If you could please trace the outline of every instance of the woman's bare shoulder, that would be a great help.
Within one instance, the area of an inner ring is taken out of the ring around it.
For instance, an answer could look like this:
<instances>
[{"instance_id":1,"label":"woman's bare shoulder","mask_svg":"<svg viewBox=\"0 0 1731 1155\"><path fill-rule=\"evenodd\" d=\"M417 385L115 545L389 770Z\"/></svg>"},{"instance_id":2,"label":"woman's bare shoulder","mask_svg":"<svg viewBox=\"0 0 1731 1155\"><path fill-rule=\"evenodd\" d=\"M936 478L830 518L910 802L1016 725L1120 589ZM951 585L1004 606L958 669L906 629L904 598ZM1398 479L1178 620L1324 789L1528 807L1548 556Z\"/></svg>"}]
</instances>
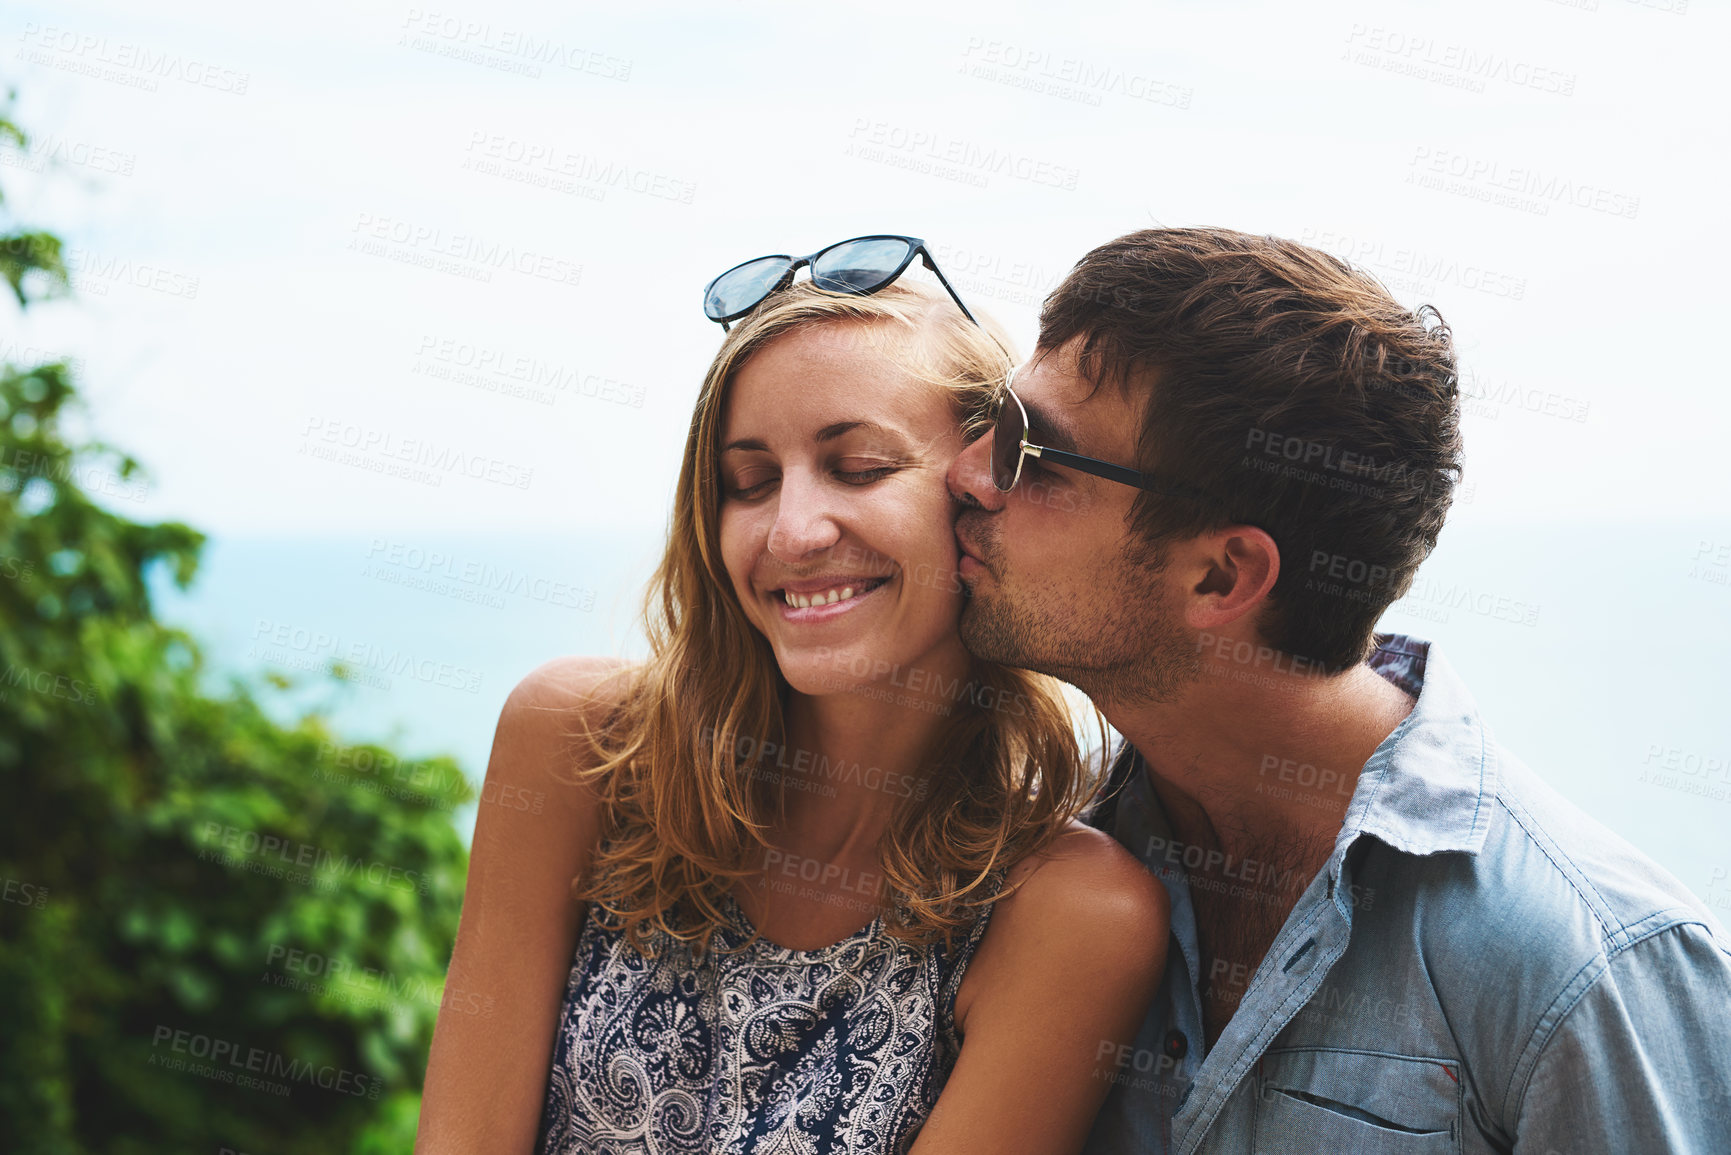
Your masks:
<instances>
[{"instance_id":1,"label":"woman's bare shoulder","mask_svg":"<svg viewBox=\"0 0 1731 1155\"><path fill-rule=\"evenodd\" d=\"M1129 933L1157 931L1163 941L1169 918L1169 898L1164 886L1115 839L1103 832L1074 821L1047 848L1018 862L1005 879L1012 892L1000 903L1024 916L1011 921L1054 921L1080 928L1086 926Z\"/></svg>"},{"instance_id":2,"label":"woman's bare shoulder","mask_svg":"<svg viewBox=\"0 0 1731 1155\"><path fill-rule=\"evenodd\" d=\"M1109 835L1074 823L1045 850L1016 863L1005 879L1011 891L994 905L986 934L963 982L956 1005L957 1022L970 1032L980 1025L1027 1020L1031 1014L1057 1014L1061 1021L1090 1023L1103 1032L1091 1038L1113 1037L1105 1024L1127 1022L1141 1015L1163 972L1170 935L1169 900L1163 884Z\"/></svg>"},{"instance_id":3,"label":"woman's bare shoulder","mask_svg":"<svg viewBox=\"0 0 1731 1155\"><path fill-rule=\"evenodd\" d=\"M570 715L571 710L587 713L597 720L620 701L638 667L622 659L602 656L571 655L555 658L541 664L520 680L507 699L503 716L521 724L531 724L536 713L549 711Z\"/></svg>"},{"instance_id":4,"label":"woman's bare shoulder","mask_svg":"<svg viewBox=\"0 0 1731 1155\"><path fill-rule=\"evenodd\" d=\"M452 1011L454 1001L440 1011L428 1071L418 1150L529 1149L540 1114L554 1032L585 907L571 893L601 836L602 813L598 795L569 772L583 766L582 723L598 723L628 689L630 667L614 659L571 657L546 662L517 683L503 707L479 800L457 939L447 975L448 989L478 992L494 1003L497 1011L484 1021Z\"/></svg>"},{"instance_id":5,"label":"woman's bare shoulder","mask_svg":"<svg viewBox=\"0 0 1731 1155\"><path fill-rule=\"evenodd\" d=\"M581 735L586 726L596 726L622 701L637 667L617 658L586 656L566 656L547 661L526 675L513 689L502 707L488 772L490 778L495 770L560 764L581 753Z\"/></svg>"}]
</instances>

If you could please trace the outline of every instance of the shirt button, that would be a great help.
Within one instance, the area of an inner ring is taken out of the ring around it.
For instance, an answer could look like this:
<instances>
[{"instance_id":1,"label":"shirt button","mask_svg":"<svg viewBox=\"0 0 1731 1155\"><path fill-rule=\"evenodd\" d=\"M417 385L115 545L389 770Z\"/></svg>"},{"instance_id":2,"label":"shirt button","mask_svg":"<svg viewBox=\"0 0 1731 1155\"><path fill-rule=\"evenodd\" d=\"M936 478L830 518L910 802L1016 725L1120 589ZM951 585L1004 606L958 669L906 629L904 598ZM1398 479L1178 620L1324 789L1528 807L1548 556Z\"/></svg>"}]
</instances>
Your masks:
<instances>
[{"instance_id":1,"label":"shirt button","mask_svg":"<svg viewBox=\"0 0 1731 1155\"><path fill-rule=\"evenodd\" d=\"M1182 1031L1175 1028L1168 1031L1164 1037L1162 1045L1162 1049L1165 1056L1175 1061L1183 1059L1188 1052L1188 1040Z\"/></svg>"}]
</instances>

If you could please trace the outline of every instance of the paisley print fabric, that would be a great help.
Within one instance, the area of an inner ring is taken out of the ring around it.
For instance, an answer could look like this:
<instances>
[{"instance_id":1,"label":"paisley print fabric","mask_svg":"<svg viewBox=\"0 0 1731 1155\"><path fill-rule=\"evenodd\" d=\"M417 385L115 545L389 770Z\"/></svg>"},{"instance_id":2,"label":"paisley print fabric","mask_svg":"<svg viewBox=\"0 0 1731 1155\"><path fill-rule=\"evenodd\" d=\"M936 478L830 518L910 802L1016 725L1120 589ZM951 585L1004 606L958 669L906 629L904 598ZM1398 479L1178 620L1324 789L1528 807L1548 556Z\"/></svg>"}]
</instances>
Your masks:
<instances>
[{"instance_id":1,"label":"paisley print fabric","mask_svg":"<svg viewBox=\"0 0 1731 1155\"><path fill-rule=\"evenodd\" d=\"M808 952L756 940L742 911L728 899L728 923L699 961L690 947L663 935L652 936L654 958L645 957L601 921L593 907L581 933L556 1036L538 1149L544 1155L592 1152L613 1155L901 1153L908 1150L954 1066L961 1044L952 1019L956 990L989 921L989 913L953 939L951 948L905 944L887 934L882 918L836 944Z\"/></svg>"}]
</instances>

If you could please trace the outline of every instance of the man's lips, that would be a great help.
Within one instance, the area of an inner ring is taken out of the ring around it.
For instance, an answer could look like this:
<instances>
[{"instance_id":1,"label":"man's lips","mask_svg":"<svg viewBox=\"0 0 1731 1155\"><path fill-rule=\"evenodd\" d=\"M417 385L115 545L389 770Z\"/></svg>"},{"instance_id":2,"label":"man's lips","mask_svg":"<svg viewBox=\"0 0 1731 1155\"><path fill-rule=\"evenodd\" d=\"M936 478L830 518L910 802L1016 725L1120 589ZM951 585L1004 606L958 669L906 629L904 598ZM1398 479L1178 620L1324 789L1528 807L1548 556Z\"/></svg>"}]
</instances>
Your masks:
<instances>
[{"instance_id":1,"label":"man's lips","mask_svg":"<svg viewBox=\"0 0 1731 1155\"><path fill-rule=\"evenodd\" d=\"M964 535L958 525L955 534L961 561L971 561L985 569L985 563L978 548L972 545Z\"/></svg>"}]
</instances>

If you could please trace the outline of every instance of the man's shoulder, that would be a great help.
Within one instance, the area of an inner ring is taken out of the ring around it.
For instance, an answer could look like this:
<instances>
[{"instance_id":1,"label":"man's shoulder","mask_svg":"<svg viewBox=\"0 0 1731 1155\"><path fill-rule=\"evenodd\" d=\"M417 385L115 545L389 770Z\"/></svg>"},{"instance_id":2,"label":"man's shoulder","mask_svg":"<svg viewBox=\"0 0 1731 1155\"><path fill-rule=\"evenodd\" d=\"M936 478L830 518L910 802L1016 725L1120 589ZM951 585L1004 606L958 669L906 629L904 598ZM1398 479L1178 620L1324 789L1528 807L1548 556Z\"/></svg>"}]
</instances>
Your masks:
<instances>
[{"instance_id":1,"label":"man's shoulder","mask_svg":"<svg viewBox=\"0 0 1731 1155\"><path fill-rule=\"evenodd\" d=\"M1703 902L1655 861L1546 784L1520 760L1498 748L1498 783L1488 797L1487 838L1477 851L1414 856L1378 843L1364 854L1351 882L1367 930L1386 943L1397 932L1416 948L1423 972L1448 1019L1463 1028L1461 1036L1518 1048L1571 996L1605 973L1618 956L1657 934L1683 934L1715 944L1721 953L1731 952L1731 939ZM1622 981L1666 982L1668 977L1636 967Z\"/></svg>"},{"instance_id":2,"label":"man's shoulder","mask_svg":"<svg viewBox=\"0 0 1731 1155\"><path fill-rule=\"evenodd\" d=\"M1529 971L1549 960L1559 970L1571 973L1592 956L1615 954L1643 936L1672 925L1695 923L1723 942L1726 933L1699 898L1654 860L1547 784L1521 760L1498 746L1496 786L1484 799L1488 811L1486 839L1476 852L1413 856L1390 850L1377 856L1380 874L1388 880L1389 902L1412 905L1419 942L1477 955L1487 963L1503 954Z\"/></svg>"},{"instance_id":3,"label":"man's shoulder","mask_svg":"<svg viewBox=\"0 0 1731 1155\"><path fill-rule=\"evenodd\" d=\"M1584 946L1588 941L1607 954L1613 954L1652 932L1681 923L1698 923L1722 941L1726 933L1699 898L1655 860L1553 788L1520 759L1498 747L1500 769L1491 839L1487 840L1486 882L1511 895L1519 913L1536 918L1552 932L1579 924ZM1545 880L1542 888L1515 885L1522 876ZM1545 908L1556 907L1556 913L1546 917Z\"/></svg>"},{"instance_id":4,"label":"man's shoulder","mask_svg":"<svg viewBox=\"0 0 1731 1155\"><path fill-rule=\"evenodd\" d=\"M1380 974L1419 1020L1429 1004L1481 1084L1494 1117L1511 1120L1520 1103L1522 1082L1560 1024L1607 982L1616 983L1633 1006L1667 998L1719 1004L1731 993L1731 941L1705 905L1659 864L1553 789L1517 758L1498 747L1496 785L1486 795L1486 837L1477 850L1414 854L1369 837L1352 855L1352 975ZM1699 962L1690 975L1669 973L1678 957Z\"/></svg>"}]
</instances>

